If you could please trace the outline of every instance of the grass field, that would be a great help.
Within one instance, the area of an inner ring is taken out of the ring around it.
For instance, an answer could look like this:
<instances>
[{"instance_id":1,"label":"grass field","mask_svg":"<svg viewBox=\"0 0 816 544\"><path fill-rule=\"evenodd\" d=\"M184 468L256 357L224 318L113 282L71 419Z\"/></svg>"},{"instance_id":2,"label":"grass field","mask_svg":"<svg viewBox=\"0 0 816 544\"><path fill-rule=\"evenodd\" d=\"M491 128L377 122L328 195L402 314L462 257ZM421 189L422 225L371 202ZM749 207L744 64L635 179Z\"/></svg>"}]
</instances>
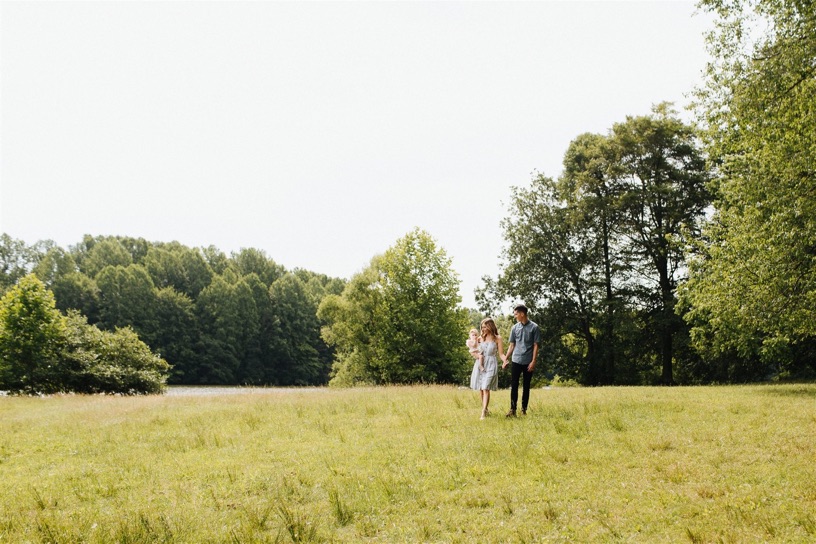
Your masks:
<instances>
[{"instance_id":1,"label":"grass field","mask_svg":"<svg viewBox=\"0 0 816 544\"><path fill-rule=\"evenodd\" d=\"M450 387L402 387L367 389L255 390L242 394L146 397L62 396L46 398L0 397L0 542L122 542L770 542L816 542L816 385L674 388L558 388L533 390L529 416L512 420L497 415L480 422L478 393ZM507 410L508 391L498 391L491 404L496 415Z\"/></svg>"}]
</instances>

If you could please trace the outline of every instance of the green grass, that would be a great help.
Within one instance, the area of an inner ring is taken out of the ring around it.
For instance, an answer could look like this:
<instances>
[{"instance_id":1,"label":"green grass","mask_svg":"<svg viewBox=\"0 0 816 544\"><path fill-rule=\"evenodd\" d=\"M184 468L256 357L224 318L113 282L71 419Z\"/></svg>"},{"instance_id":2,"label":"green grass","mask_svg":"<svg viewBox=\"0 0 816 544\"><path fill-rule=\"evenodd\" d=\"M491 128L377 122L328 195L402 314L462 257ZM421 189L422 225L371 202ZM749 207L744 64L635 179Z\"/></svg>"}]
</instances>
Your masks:
<instances>
[{"instance_id":1,"label":"green grass","mask_svg":"<svg viewBox=\"0 0 816 544\"><path fill-rule=\"evenodd\" d=\"M816 385L676 388L560 388L533 391L529 415L512 421L496 415L480 422L478 393L447 387L403 387L343 390L268 390L239 395L141 397L65 396L46 398L0 397L0 543L310 542L816 542ZM507 390L493 394L492 407L497 414L508 407Z\"/></svg>"}]
</instances>

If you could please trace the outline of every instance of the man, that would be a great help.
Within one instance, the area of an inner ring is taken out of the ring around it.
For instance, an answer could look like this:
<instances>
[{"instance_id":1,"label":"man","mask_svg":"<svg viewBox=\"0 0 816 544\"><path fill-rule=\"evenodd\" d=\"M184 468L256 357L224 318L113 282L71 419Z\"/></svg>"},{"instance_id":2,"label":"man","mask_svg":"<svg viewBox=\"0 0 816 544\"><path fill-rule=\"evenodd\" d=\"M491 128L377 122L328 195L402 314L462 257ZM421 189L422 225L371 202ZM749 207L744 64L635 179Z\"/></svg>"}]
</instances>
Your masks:
<instances>
[{"instance_id":1,"label":"man","mask_svg":"<svg viewBox=\"0 0 816 544\"><path fill-rule=\"evenodd\" d=\"M526 415L528 405L531 380L538 354L540 338L540 331L538 325L527 318L528 308L522 303L518 303L514 308L514 316L517 322L511 329L509 341L509 346L502 365L503 370L510 364L510 359L512 354L511 381L511 399L510 410L505 417L516 417L519 380L523 375L523 387L521 411L522 415Z\"/></svg>"}]
</instances>

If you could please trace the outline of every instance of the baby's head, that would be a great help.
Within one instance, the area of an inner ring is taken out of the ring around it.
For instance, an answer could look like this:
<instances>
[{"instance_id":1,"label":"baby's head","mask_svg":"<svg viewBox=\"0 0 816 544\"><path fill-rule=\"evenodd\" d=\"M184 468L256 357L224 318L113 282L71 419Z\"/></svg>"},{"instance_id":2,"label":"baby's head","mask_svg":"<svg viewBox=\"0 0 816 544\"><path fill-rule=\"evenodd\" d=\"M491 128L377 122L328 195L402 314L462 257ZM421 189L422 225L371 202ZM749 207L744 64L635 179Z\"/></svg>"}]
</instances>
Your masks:
<instances>
[{"instance_id":1,"label":"baby's head","mask_svg":"<svg viewBox=\"0 0 816 544\"><path fill-rule=\"evenodd\" d=\"M469 336L470 338L475 339L479 334L478 330L474 328L472 328L469 332Z\"/></svg>"}]
</instances>

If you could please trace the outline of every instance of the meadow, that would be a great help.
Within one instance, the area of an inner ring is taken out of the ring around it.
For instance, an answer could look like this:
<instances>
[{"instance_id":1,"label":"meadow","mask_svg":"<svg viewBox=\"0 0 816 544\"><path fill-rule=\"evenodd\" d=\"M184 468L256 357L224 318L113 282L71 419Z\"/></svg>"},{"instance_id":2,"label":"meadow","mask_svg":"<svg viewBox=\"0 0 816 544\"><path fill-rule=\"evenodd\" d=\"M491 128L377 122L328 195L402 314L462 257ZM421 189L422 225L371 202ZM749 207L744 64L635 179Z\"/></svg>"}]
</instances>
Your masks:
<instances>
[{"instance_id":1,"label":"meadow","mask_svg":"<svg viewBox=\"0 0 816 544\"><path fill-rule=\"evenodd\" d=\"M94 396L0 397L0 543L398 542L816 542L816 384L683 388L566 388L534 389L528 416L507 420L508 391L494 393L491 405L494 415L480 422L478 394L465 389L438 386L349 389L253 389L238 394L174 395L139 397Z\"/></svg>"}]
</instances>

